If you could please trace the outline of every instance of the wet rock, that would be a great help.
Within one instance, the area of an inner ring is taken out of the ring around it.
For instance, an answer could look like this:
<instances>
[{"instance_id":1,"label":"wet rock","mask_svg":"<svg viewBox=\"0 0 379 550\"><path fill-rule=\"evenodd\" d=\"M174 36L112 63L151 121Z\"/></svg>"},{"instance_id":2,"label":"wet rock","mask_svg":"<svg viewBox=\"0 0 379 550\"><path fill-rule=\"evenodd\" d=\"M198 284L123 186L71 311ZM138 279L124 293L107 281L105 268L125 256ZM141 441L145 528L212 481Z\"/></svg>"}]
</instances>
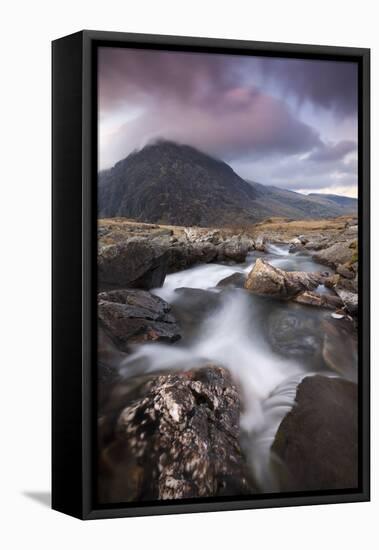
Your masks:
<instances>
[{"instance_id":1,"label":"wet rock","mask_svg":"<svg viewBox=\"0 0 379 550\"><path fill-rule=\"evenodd\" d=\"M315 363L320 359L322 347L323 339L318 320L308 314L303 308L291 311L280 309L270 312L266 319L265 326L265 333L269 343L274 351L287 358L292 357L301 359L304 363L311 364Z\"/></svg>"},{"instance_id":2,"label":"wet rock","mask_svg":"<svg viewBox=\"0 0 379 550\"><path fill-rule=\"evenodd\" d=\"M103 292L98 295L98 317L105 332L118 349L128 353L130 345L147 341L157 341L174 342L180 338L180 327L170 313L170 306L164 300L145 291L128 289L116 291Z\"/></svg>"},{"instance_id":3,"label":"wet rock","mask_svg":"<svg viewBox=\"0 0 379 550\"><path fill-rule=\"evenodd\" d=\"M203 368L176 374L161 375L146 383L140 397L125 407L114 423L113 436L100 454L100 497L102 502L161 499L166 500L185 498L248 494L254 491L239 444L239 430L240 402L237 390L226 370L212 365Z\"/></svg>"},{"instance_id":4,"label":"wet rock","mask_svg":"<svg viewBox=\"0 0 379 550\"><path fill-rule=\"evenodd\" d=\"M215 292L209 290L189 288L182 287L175 290L175 300L172 306L172 312L180 325L183 335L187 338L196 337L201 329L202 323L207 318L220 306L221 300L221 293Z\"/></svg>"},{"instance_id":5,"label":"wet rock","mask_svg":"<svg viewBox=\"0 0 379 550\"><path fill-rule=\"evenodd\" d=\"M246 279L246 275L243 273L236 272L231 275L227 277L226 277L218 282L217 287L227 287L229 286L237 288L244 288L245 283Z\"/></svg>"},{"instance_id":6,"label":"wet rock","mask_svg":"<svg viewBox=\"0 0 379 550\"><path fill-rule=\"evenodd\" d=\"M317 261L335 268L340 264L344 264L351 261L353 255L353 251L351 246L354 241L343 241L335 243L328 247L313 254L313 258Z\"/></svg>"},{"instance_id":7,"label":"wet rock","mask_svg":"<svg viewBox=\"0 0 379 550\"><path fill-rule=\"evenodd\" d=\"M322 327L324 333L323 352L323 358L330 369L351 380L357 383L358 369L358 351L357 334L352 322L340 316L340 318L333 320L323 320Z\"/></svg>"},{"instance_id":8,"label":"wet rock","mask_svg":"<svg viewBox=\"0 0 379 550\"><path fill-rule=\"evenodd\" d=\"M153 244L147 239L136 237L128 240L128 241L106 246L100 248L98 255L98 281L99 291L126 288L137 288L148 289L162 286L168 269L169 261L169 254L167 248L162 247L155 243Z\"/></svg>"},{"instance_id":9,"label":"wet rock","mask_svg":"<svg viewBox=\"0 0 379 550\"><path fill-rule=\"evenodd\" d=\"M328 378L319 375L305 378L298 387L294 406L281 422L272 447L272 451L279 461L283 471L281 490L296 491L350 489L358 487L358 425L357 384L337 378Z\"/></svg>"},{"instance_id":10,"label":"wet rock","mask_svg":"<svg viewBox=\"0 0 379 550\"><path fill-rule=\"evenodd\" d=\"M245 288L256 294L274 296L287 299L307 290L314 290L323 280L325 276L321 273L295 272L287 272L279 268L273 266L264 260L258 258L252 270L249 274L245 283Z\"/></svg>"}]
</instances>

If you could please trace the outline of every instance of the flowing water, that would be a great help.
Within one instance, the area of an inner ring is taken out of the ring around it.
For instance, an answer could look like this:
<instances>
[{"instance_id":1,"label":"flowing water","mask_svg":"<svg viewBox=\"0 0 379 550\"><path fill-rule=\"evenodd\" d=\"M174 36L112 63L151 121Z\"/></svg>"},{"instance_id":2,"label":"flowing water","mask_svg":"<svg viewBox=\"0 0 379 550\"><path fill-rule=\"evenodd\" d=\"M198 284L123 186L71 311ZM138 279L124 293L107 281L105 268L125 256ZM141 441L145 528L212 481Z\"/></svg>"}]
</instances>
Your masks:
<instances>
[{"instance_id":1,"label":"flowing water","mask_svg":"<svg viewBox=\"0 0 379 550\"><path fill-rule=\"evenodd\" d=\"M337 336L331 344L343 347L344 335L339 333L338 321L333 321L329 310L256 296L242 289L217 287L219 281L236 272L248 274L258 257L263 257L273 265L289 271L325 271L325 266L318 265L309 256L298 254L289 254L287 246L271 244L266 253L252 252L244 264L235 265L211 264L201 265L167 276L163 287L153 292L172 304L173 313L180 323L183 331L183 338L173 345L147 343L137 347L132 355L123 363L121 371L125 377L153 371L184 370L210 363L224 366L229 369L235 381L241 389L243 408L241 419L242 436L241 441L253 474L263 492L279 490L270 449L280 422L293 405L297 386L304 376L317 372L336 377L336 372L329 369L323 356L325 322L334 322L337 328ZM319 291L328 291L320 286Z\"/></svg>"}]
</instances>

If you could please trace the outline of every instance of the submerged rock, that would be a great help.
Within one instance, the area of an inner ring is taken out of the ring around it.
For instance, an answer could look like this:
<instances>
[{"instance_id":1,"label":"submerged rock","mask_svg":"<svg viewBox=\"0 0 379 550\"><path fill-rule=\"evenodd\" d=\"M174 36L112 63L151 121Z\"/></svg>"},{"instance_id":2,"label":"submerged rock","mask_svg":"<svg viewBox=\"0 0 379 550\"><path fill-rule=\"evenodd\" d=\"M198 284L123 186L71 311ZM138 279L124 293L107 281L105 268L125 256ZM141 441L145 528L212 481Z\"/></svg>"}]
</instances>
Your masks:
<instances>
[{"instance_id":1,"label":"submerged rock","mask_svg":"<svg viewBox=\"0 0 379 550\"><path fill-rule=\"evenodd\" d=\"M239 444L239 431L240 401L237 390L227 370L211 365L183 373L161 375L146 383L139 398L125 407L115 421L113 435L100 455L100 497L103 502L161 499L170 499L248 494L254 491Z\"/></svg>"},{"instance_id":2,"label":"submerged rock","mask_svg":"<svg viewBox=\"0 0 379 550\"><path fill-rule=\"evenodd\" d=\"M148 289L162 287L169 265L169 253L167 248L151 243L148 239L136 237L124 242L102 247L99 251L98 256L98 286L100 291L127 288L135 288Z\"/></svg>"},{"instance_id":3,"label":"submerged rock","mask_svg":"<svg viewBox=\"0 0 379 550\"><path fill-rule=\"evenodd\" d=\"M244 287L246 280L246 275L243 273L236 272L231 275L228 276L218 282L217 287L225 287L229 286L237 288L244 288Z\"/></svg>"},{"instance_id":4,"label":"submerged rock","mask_svg":"<svg viewBox=\"0 0 379 550\"><path fill-rule=\"evenodd\" d=\"M340 315L332 320L324 320L322 323L322 329L324 333L324 339L322 351L324 361L330 369L351 380L357 383L358 371L358 349L357 334L352 322Z\"/></svg>"},{"instance_id":5,"label":"submerged rock","mask_svg":"<svg viewBox=\"0 0 379 550\"><path fill-rule=\"evenodd\" d=\"M256 294L263 295L275 296L288 299L293 297L302 292L315 289L323 280L325 276L321 273L295 272L287 272L279 268L273 266L264 260L258 258L245 283L245 288Z\"/></svg>"},{"instance_id":6,"label":"submerged rock","mask_svg":"<svg viewBox=\"0 0 379 550\"><path fill-rule=\"evenodd\" d=\"M302 311L289 311L285 308L280 308L269 313L265 321L265 334L268 341L274 351L285 357L293 357L298 359L305 363L310 363L318 361L321 355L322 345L323 341L319 321L302 310L306 309L301 307Z\"/></svg>"},{"instance_id":7,"label":"submerged rock","mask_svg":"<svg viewBox=\"0 0 379 550\"><path fill-rule=\"evenodd\" d=\"M290 491L353 489L358 487L358 423L357 384L337 378L329 378L317 375L305 378L298 387L294 406L281 422L272 447L272 451L279 461L282 471L281 490Z\"/></svg>"},{"instance_id":8,"label":"submerged rock","mask_svg":"<svg viewBox=\"0 0 379 550\"><path fill-rule=\"evenodd\" d=\"M130 345L147 341L157 341L174 342L180 338L180 328L175 319L170 313L171 307L164 300L145 291L133 289L126 289L115 291L103 292L98 295L98 315L102 328L117 347L127 353Z\"/></svg>"}]
</instances>

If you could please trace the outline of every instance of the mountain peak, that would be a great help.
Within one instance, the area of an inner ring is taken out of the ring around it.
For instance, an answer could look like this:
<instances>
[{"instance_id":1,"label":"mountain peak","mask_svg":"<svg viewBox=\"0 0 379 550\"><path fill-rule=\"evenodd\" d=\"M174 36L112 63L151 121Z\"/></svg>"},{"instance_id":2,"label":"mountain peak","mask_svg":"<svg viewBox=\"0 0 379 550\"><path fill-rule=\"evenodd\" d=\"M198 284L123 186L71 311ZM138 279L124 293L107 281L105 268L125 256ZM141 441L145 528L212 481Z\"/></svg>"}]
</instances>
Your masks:
<instances>
[{"instance_id":1,"label":"mountain peak","mask_svg":"<svg viewBox=\"0 0 379 550\"><path fill-rule=\"evenodd\" d=\"M266 187L260 184L246 181L236 174L228 164L205 153L191 146L163 139L157 139L138 151L133 152L110 169L99 174L98 199L99 217L126 217L145 222L187 226L219 226L256 223L267 217L284 216L297 219L334 217L347 212L347 208L353 209L352 205L346 205L325 197L307 196L273 187Z\"/></svg>"}]
</instances>

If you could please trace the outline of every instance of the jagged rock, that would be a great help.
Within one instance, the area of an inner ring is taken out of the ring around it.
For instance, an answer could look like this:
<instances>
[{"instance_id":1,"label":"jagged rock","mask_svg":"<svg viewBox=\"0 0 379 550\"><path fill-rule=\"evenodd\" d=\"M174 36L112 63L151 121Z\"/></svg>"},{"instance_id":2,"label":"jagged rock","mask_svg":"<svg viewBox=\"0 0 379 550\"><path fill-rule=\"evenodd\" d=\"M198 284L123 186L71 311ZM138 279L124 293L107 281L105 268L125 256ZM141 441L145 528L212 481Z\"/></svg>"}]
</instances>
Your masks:
<instances>
[{"instance_id":1,"label":"jagged rock","mask_svg":"<svg viewBox=\"0 0 379 550\"><path fill-rule=\"evenodd\" d=\"M244 288L244 286L246 279L246 275L243 273L236 272L231 275L228 276L218 282L217 287L225 287L229 286L239 288Z\"/></svg>"},{"instance_id":2,"label":"jagged rock","mask_svg":"<svg viewBox=\"0 0 379 550\"><path fill-rule=\"evenodd\" d=\"M162 247L157 244L153 244L147 239L136 237L132 237L128 241L106 246L100 248L98 255L98 285L100 291L127 288L137 288L148 289L162 286L168 269L169 261L169 254L167 248Z\"/></svg>"},{"instance_id":3,"label":"jagged rock","mask_svg":"<svg viewBox=\"0 0 379 550\"><path fill-rule=\"evenodd\" d=\"M180 338L180 327L170 313L171 307L164 300L144 290L124 290L104 292L98 295L98 316L103 329L118 349L128 353L130 345L147 341L157 341L174 342Z\"/></svg>"},{"instance_id":4,"label":"jagged rock","mask_svg":"<svg viewBox=\"0 0 379 550\"><path fill-rule=\"evenodd\" d=\"M351 241L343 241L335 243L328 247L313 254L313 258L317 261L335 268L340 264L344 264L351 261L353 255L353 251L351 245L355 242L350 240Z\"/></svg>"},{"instance_id":5,"label":"jagged rock","mask_svg":"<svg viewBox=\"0 0 379 550\"><path fill-rule=\"evenodd\" d=\"M306 290L314 290L323 280L325 275L321 273L295 272L287 272L279 268L274 267L264 260L258 258L253 268L249 274L245 283L245 288L256 294L274 296L289 299Z\"/></svg>"},{"instance_id":6,"label":"jagged rock","mask_svg":"<svg viewBox=\"0 0 379 550\"><path fill-rule=\"evenodd\" d=\"M352 489L358 487L358 421L357 384L341 379L324 377L318 375L305 378L298 387L294 407L284 418L279 427L273 444L272 450L283 470L280 490L289 491L330 490L337 489Z\"/></svg>"},{"instance_id":7,"label":"jagged rock","mask_svg":"<svg viewBox=\"0 0 379 550\"><path fill-rule=\"evenodd\" d=\"M147 382L140 392L140 397L125 407L114 423L113 434L108 435L108 441L100 456L100 497L102 502L187 498L250 494L254 490L239 443L239 431L240 401L237 390L227 370L208 364L206 367L182 373L161 375Z\"/></svg>"},{"instance_id":8,"label":"jagged rock","mask_svg":"<svg viewBox=\"0 0 379 550\"><path fill-rule=\"evenodd\" d=\"M352 292L336 287L335 290L338 295L347 308L349 312L353 315L356 315L358 311L358 294L354 292Z\"/></svg>"},{"instance_id":9,"label":"jagged rock","mask_svg":"<svg viewBox=\"0 0 379 550\"><path fill-rule=\"evenodd\" d=\"M334 309L339 308L343 306L342 300L338 296L330 294L320 294L316 292L312 291L305 291L295 296L294 301L301 304L323 307Z\"/></svg>"}]
</instances>

